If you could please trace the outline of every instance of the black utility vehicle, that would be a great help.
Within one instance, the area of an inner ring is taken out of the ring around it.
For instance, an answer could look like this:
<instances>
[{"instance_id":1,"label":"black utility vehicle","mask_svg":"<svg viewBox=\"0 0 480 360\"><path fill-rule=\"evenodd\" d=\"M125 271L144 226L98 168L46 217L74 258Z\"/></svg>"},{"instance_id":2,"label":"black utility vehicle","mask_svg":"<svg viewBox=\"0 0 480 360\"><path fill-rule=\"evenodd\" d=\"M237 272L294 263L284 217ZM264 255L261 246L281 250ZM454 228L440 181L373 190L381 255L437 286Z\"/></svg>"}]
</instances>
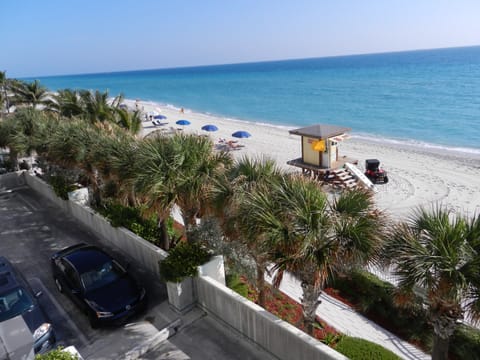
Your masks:
<instances>
[{"instance_id":1,"label":"black utility vehicle","mask_svg":"<svg viewBox=\"0 0 480 360\"><path fill-rule=\"evenodd\" d=\"M37 299L41 294L41 292L34 294L30 286L17 269L4 257L0 257L0 322L8 320L21 315L25 323L31 331L34 341L34 349L35 353L42 353L52 348L55 343L55 336L53 328L43 311L39 305Z\"/></svg>"},{"instance_id":2,"label":"black utility vehicle","mask_svg":"<svg viewBox=\"0 0 480 360\"><path fill-rule=\"evenodd\" d=\"M367 159L365 163L365 170L366 168L365 174L374 184L381 183L388 183L389 180L386 171L380 168L380 161L376 159Z\"/></svg>"},{"instance_id":3,"label":"black utility vehicle","mask_svg":"<svg viewBox=\"0 0 480 360\"><path fill-rule=\"evenodd\" d=\"M146 292L127 272L118 262L98 247L82 244L78 244L61 250L52 256L51 263L55 282L59 291L64 293L71 298L76 305L87 314L91 326L95 328L101 325L120 325L129 317L144 309L146 304Z\"/></svg>"}]
</instances>

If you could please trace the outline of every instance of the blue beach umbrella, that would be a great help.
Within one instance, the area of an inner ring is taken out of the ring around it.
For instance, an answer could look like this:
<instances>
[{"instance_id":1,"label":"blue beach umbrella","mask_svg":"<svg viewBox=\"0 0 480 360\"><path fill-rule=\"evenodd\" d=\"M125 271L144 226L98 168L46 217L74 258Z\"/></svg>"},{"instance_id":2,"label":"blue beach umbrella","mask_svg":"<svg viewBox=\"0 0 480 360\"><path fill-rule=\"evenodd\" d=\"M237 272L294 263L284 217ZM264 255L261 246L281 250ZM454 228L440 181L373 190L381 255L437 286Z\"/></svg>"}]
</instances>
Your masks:
<instances>
[{"instance_id":1,"label":"blue beach umbrella","mask_svg":"<svg viewBox=\"0 0 480 360\"><path fill-rule=\"evenodd\" d=\"M191 124L190 121L183 119L182 120L178 120L176 123L177 125L186 126L184 125L189 125Z\"/></svg>"},{"instance_id":2,"label":"blue beach umbrella","mask_svg":"<svg viewBox=\"0 0 480 360\"><path fill-rule=\"evenodd\" d=\"M251 134L249 132L245 131L237 131L232 134L232 137L241 138L247 138L251 137Z\"/></svg>"},{"instance_id":3,"label":"blue beach umbrella","mask_svg":"<svg viewBox=\"0 0 480 360\"><path fill-rule=\"evenodd\" d=\"M167 117L163 115L157 115L152 118L162 120L167 119Z\"/></svg>"},{"instance_id":4,"label":"blue beach umbrella","mask_svg":"<svg viewBox=\"0 0 480 360\"><path fill-rule=\"evenodd\" d=\"M207 124L209 125L204 125L201 129L208 132L213 132L218 130L218 127L212 124Z\"/></svg>"}]
</instances>

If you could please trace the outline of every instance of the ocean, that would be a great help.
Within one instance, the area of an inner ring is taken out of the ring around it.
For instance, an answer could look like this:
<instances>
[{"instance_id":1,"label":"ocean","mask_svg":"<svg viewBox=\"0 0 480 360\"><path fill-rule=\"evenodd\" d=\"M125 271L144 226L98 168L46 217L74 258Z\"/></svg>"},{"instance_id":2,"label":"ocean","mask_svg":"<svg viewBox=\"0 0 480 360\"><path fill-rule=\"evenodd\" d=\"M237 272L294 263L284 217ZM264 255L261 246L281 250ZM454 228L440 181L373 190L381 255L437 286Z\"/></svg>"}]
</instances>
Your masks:
<instances>
[{"instance_id":1,"label":"ocean","mask_svg":"<svg viewBox=\"0 0 480 360\"><path fill-rule=\"evenodd\" d=\"M164 106L177 107L234 119L286 127L301 127L319 123L335 124L352 127L352 136L393 143L414 145L441 151L452 150L480 155L480 46L471 47L332 57L251 63L76 75L43 77L37 78L52 91L66 88L77 89L108 90L111 97L121 93L127 98L156 102Z\"/></svg>"}]
</instances>

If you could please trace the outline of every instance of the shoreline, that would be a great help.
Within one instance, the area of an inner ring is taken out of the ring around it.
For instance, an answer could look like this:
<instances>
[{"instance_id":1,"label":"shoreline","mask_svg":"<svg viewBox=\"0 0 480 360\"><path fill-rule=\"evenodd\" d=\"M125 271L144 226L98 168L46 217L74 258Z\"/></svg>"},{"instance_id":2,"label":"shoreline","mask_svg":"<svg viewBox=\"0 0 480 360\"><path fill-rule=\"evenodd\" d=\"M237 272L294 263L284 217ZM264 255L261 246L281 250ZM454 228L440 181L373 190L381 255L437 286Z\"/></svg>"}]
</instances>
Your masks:
<instances>
[{"instance_id":1,"label":"shoreline","mask_svg":"<svg viewBox=\"0 0 480 360\"><path fill-rule=\"evenodd\" d=\"M358 138L353 133L352 138L341 143L339 147L339 156L347 156L359 160L359 168L363 171L365 159L378 158L381 162L381 167L387 171L390 179L389 183L376 186L379 190L375 195L375 200L378 207L397 219L406 219L419 205L428 208L440 204L462 215L471 216L475 213L480 213L480 193L477 189L480 176L480 154L461 153L452 151L425 148ZM139 109L143 108L146 113L156 111L167 117L165 127L179 127L174 123L180 119L188 119L192 125L182 127L185 132L207 135L216 143L219 138L232 139L231 134L238 130L248 131L252 136L247 139L237 139L244 147L240 150L231 152L237 160L245 155L256 157L266 156L276 160L278 166L288 171L299 171L299 169L285 163L301 156L300 136L289 134L288 130L295 128L256 123L186 110L183 114L175 107L148 101L139 101ZM142 136L161 128L153 126L150 121L143 121ZM219 130L211 133L203 132L200 127L208 124L215 124ZM130 108L135 109L135 100L128 99L124 101Z\"/></svg>"},{"instance_id":2,"label":"shoreline","mask_svg":"<svg viewBox=\"0 0 480 360\"><path fill-rule=\"evenodd\" d=\"M426 142L422 142L418 140L387 137L380 135L358 132L352 129L351 138L358 142L371 143L376 143L384 146L401 149L406 148L410 150L433 155L438 155L439 152L445 152L440 156L450 156L453 158L468 160L476 160L480 161L480 148L464 147L460 146L456 147L441 144ZM311 124L301 126L284 124L274 124L263 121L259 121L229 117L224 115L192 110L194 109L184 108L185 115L191 114L210 117L213 119L221 119L234 122L241 124L251 124L257 126L264 126L269 128L280 129L285 131L311 125ZM181 108L171 104L159 102L152 100L142 100L141 103L148 109L153 109L157 108L163 111L168 111L179 112ZM134 100L125 98L124 103L134 104Z\"/></svg>"}]
</instances>

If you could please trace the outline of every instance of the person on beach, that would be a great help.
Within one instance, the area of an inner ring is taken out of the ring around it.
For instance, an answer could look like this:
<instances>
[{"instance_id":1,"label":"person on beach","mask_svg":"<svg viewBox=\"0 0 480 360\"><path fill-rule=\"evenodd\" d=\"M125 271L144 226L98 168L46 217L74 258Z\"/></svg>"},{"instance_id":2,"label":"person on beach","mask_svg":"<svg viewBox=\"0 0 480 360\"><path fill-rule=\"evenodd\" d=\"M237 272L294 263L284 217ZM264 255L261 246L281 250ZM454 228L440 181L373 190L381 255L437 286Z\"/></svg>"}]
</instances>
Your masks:
<instances>
[{"instance_id":1,"label":"person on beach","mask_svg":"<svg viewBox=\"0 0 480 360\"><path fill-rule=\"evenodd\" d=\"M183 107L180 109L180 113L183 114L184 114L184 108Z\"/></svg>"}]
</instances>

